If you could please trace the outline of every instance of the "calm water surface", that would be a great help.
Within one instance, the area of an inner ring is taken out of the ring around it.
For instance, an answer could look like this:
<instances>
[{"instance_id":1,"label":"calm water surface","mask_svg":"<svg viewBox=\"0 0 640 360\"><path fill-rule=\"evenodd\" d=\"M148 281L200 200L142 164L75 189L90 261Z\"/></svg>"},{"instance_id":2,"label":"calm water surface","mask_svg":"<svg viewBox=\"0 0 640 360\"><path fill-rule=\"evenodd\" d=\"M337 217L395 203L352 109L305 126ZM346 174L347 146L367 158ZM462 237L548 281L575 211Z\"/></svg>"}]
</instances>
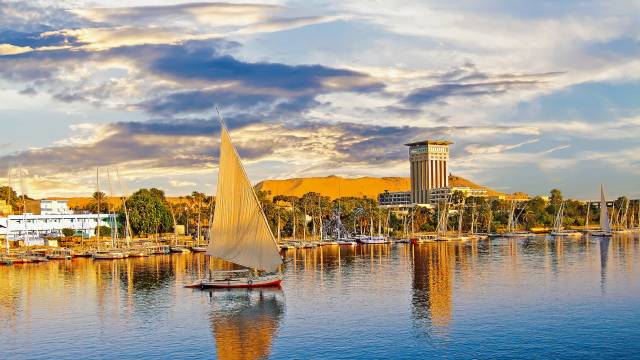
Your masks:
<instances>
[{"instance_id":1,"label":"calm water surface","mask_svg":"<svg viewBox=\"0 0 640 360\"><path fill-rule=\"evenodd\" d=\"M542 237L524 240L500 239L460 244L333 246L287 252L286 276L281 290L201 291L182 287L205 275L206 267L223 268L228 265L218 260L208 264L202 254L181 254L112 261L93 261L89 259L0 267L0 358L14 359L29 358L218 358L223 359L440 358L640 358L640 241L634 235L606 240L592 238L557 240Z\"/></svg>"}]
</instances>

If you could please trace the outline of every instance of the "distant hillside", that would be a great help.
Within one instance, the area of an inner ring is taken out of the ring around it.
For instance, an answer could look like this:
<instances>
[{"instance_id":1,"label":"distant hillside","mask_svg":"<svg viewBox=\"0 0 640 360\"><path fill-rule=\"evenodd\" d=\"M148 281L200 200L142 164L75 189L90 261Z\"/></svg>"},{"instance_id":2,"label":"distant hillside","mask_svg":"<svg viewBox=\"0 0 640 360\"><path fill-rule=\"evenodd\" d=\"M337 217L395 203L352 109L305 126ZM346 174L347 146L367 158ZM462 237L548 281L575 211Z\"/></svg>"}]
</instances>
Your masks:
<instances>
[{"instance_id":1,"label":"distant hillside","mask_svg":"<svg viewBox=\"0 0 640 360\"><path fill-rule=\"evenodd\" d=\"M339 197L362 197L375 198L385 190L392 191L408 191L410 188L409 178L397 177L390 177L376 178L372 177L350 178L343 178L335 176L322 177L298 178L279 180L266 180L257 184L255 188L259 191L271 191L271 196L278 195L301 196L309 192L318 192L333 199Z\"/></svg>"},{"instance_id":2,"label":"distant hillside","mask_svg":"<svg viewBox=\"0 0 640 360\"><path fill-rule=\"evenodd\" d=\"M393 192L410 190L410 179L403 177L386 177L378 178L374 177L344 178L333 176L321 177L297 178L278 180L265 180L257 184L255 188L259 191L269 191L272 197L276 195L301 196L309 192L317 192L334 199L340 196L345 197L365 197L376 199L378 195L386 190ZM449 180L451 186L460 187L468 187L476 189L485 189L489 196L504 196L511 198L526 199L527 195L523 193L505 194L477 184L458 176L450 175ZM70 208L85 208L93 200L89 197L81 197L63 198L51 197L50 199L68 199ZM27 203L29 211L39 214L39 202L35 201ZM112 206L117 209L121 206L121 198L108 198ZM183 200L178 197L167 197L168 202L175 204Z\"/></svg>"},{"instance_id":3,"label":"distant hillside","mask_svg":"<svg viewBox=\"0 0 640 360\"><path fill-rule=\"evenodd\" d=\"M270 191L272 196L277 195L300 196L308 192L318 192L333 199L339 196L347 196L377 198L378 195L386 190L393 192L396 191L410 191L410 179L402 177L390 177L376 178L372 177L350 178L343 178L335 176L329 176L327 177L298 178L279 180L266 180L261 182L256 185L256 190ZM483 186L474 183L458 176L450 175L449 180L451 186L462 187L468 187L476 189L485 189L489 196L504 196L505 194Z\"/></svg>"}]
</instances>

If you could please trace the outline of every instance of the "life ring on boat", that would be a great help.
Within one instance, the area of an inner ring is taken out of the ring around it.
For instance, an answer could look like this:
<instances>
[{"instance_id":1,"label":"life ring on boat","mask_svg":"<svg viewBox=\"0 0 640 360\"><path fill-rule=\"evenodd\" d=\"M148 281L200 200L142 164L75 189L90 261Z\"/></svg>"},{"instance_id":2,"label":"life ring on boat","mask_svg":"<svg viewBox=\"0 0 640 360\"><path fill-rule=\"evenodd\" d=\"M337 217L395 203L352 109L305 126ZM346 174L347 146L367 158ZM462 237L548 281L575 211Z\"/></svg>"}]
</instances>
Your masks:
<instances>
[{"instance_id":1,"label":"life ring on boat","mask_svg":"<svg viewBox=\"0 0 640 360\"><path fill-rule=\"evenodd\" d=\"M252 285L253 284L253 280L251 279L250 279L247 281L248 285Z\"/></svg>"}]
</instances>

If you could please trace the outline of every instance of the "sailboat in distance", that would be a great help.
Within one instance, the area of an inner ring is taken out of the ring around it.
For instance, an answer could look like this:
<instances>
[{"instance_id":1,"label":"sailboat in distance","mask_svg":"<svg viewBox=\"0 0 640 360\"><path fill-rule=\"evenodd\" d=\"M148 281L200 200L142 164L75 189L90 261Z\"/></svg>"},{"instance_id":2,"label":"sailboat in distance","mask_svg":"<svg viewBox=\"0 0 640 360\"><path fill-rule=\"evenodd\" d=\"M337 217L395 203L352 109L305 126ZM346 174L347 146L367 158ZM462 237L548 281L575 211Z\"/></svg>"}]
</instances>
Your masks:
<instances>
[{"instance_id":1,"label":"sailboat in distance","mask_svg":"<svg viewBox=\"0 0 640 360\"><path fill-rule=\"evenodd\" d=\"M221 126L219 171L216 198L216 207L211 228L210 240L205 254L245 267L243 270L215 271L209 272L209 277L200 281L190 287L215 288L250 288L280 285L283 276L278 272L283 261L279 253L279 248L254 190L243 166L240 158L222 118L218 112Z\"/></svg>"},{"instance_id":2,"label":"sailboat in distance","mask_svg":"<svg viewBox=\"0 0 640 360\"><path fill-rule=\"evenodd\" d=\"M609 218L603 185L601 185L601 190L600 213L600 230L598 231L592 232L593 235L598 236L602 236L609 237L612 235Z\"/></svg>"}]
</instances>

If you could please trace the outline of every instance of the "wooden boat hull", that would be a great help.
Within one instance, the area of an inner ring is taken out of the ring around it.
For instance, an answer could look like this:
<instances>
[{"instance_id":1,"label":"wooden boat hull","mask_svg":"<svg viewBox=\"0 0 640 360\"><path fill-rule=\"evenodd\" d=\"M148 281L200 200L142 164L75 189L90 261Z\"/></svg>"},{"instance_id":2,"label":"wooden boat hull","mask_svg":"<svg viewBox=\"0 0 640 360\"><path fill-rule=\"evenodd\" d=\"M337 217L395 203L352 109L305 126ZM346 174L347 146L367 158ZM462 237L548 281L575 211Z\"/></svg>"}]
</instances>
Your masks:
<instances>
[{"instance_id":1,"label":"wooden boat hull","mask_svg":"<svg viewBox=\"0 0 640 360\"><path fill-rule=\"evenodd\" d=\"M578 232L556 232L554 231L549 234L555 237L578 237L582 236L582 233Z\"/></svg>"},{"instance_id":2,"label":"wooden boat hull","mask_svg":"<svg viewBox=\"0 0 640 360\"><path fill-rule=\"evenodd\" d=\"M591 232L590 235L600 237L611 237L612 235L612 233L597 231L593 231L595 232Z\"/></svg>"},{"instance_id":3,"label":"wooden boat hull","mask_svg":"<svg viewBox=\"0 0 640 360\"><path fill-rule=\"evenodd\" d=\"M216 288L220 289L227 288L225 289L240 288L251 288L270 287L279 286L282 281L282 276L264 276L266 277L252 278L228 279L219 279L207 280L209 279L202 280L194 284L186 286L193 288Z\"/></svg>"},{"instance_id":4,"label":"wooden boat hull","mask_svg":"<svg viewBox=\"0 0 640 360\"><path fill-rule=\"evenodd\" d=\"M94 254L93 257L94 260L110 260L123 259L127 257L127 255L123 253L107 253L105 254Z\"/></svg>"},{"instance_id":5,"label":"wooden boat hull","mask_svg":"<svg viewBox=\"0 0 640 360\"><path fill-rule=\"evenodd\" d=\"M354 246L358 244L354 241L338 241L338 245L343 245Z\"/></svg>"},{"instance_id":6,"label":"wooden boat hull","mask_svg":"<svg viewBox=\"0 0 640 360\"><path fill-rule=\"evenodd\" d=\"M71 260L72 256L68 255L49 255L48 258L50 260Z\"/></svg>"},{"instance_id":7,"label":"wooden boat hull","mask_svg":"<svg viewBox=\"0 0 640 360\"><path fill-rule=\"evenodd\" d=\"M150 255L146 252L129 252L128 257L147 257Z\"/></svg>"}]
</instances>

